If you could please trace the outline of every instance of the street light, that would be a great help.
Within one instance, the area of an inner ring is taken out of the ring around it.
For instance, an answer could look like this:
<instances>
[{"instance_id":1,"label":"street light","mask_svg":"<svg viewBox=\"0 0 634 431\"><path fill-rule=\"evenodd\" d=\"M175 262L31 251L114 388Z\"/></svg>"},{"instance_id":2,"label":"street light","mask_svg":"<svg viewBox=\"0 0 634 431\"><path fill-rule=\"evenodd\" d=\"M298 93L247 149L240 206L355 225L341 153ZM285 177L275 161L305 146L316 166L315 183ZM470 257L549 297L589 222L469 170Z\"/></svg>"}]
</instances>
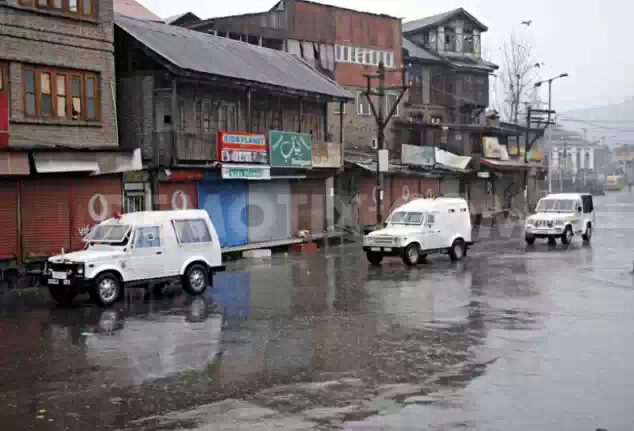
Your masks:
<instances>
[{"instance_id":1,"label":"street light","mask_svg":"<svg viewBox=\"0 0 634 431\"><path fill-rule=\"evenodd\" d=\"M551 112L551 94L552 82L557 79L562 78L569 77L568 73L561 73L561 74L553 78L535 83L534 87L539 89L544 82L548 82L548 121L546 127L549 127ZM552 151L550 139L552 134L548 132L548 140L547 147L550 154L549 160L548 175L548 183L549 193L552 193L552 179L551 175L552 167ZM563 187L563 177L560 183L560 187ZM550 132L550 128L546 131Z\"/></svg>"}]
</instances>

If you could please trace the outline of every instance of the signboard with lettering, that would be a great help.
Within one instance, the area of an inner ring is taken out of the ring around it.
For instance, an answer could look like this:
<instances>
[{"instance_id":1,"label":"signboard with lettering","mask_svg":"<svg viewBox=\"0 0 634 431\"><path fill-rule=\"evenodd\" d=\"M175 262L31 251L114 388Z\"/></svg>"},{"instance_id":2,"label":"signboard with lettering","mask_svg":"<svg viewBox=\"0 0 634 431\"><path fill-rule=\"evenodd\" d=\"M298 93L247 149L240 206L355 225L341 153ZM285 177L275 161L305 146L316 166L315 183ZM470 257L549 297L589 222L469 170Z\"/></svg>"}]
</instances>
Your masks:
<instances>
[{"instance_id":1,"label":"signboard with lettering","mask_svg":"<svg viewBox=\"0 0 634 431\"><path fill-rule=\"evenodd\" d=\"M403 165L426 166L434 166L435 162L435 147L429 146L416 146L403 144L401 151L401 160Z\"/></svg>"},{"instance_id":2,"label":"signboard with lettering","mask_svg":"<svg viewBox=\"0 0 634 431\"><path fill-rule=\"evenodd\" d=\"M269 163L268 149L265 135L235 132L218 132L218 160L222 162L234 163L267 164Z\"/></svg>"},{"instance_id":3,"label":"signboard with lettering","mask_svg":"<svg viewBox=\"0 0 634 431\"><path fill-rule=\"evenodd\" d=\"M270 142L271 167L282 167L308 169L312 168L312 136L308 134L276 131L271 131L269 140Z\"/></svg>"},{"instance_id":4,"label":"signboard with lettering","mask_svg":"<svg viewBox=\"0 0 634 431\"><path fill-rule=\"evenodd\" d=\"M343 165L341 148L342 144L334 143L318 142L314 141L313 143L312 164L313 168L339 168Z\"/></svg>"},{"instance_id":5,"label":"signboard with lettering","mask_svg":"<svg viewBox=\"0 0 634 431\"><path fill-rule=\"evenodd\" d=\"M269 166L258 166L236 165L232 165L224 164L222 167L222 178L225 179L257 180L267 180L271 179L270 170Z\"/></svg>"}]
</instances>

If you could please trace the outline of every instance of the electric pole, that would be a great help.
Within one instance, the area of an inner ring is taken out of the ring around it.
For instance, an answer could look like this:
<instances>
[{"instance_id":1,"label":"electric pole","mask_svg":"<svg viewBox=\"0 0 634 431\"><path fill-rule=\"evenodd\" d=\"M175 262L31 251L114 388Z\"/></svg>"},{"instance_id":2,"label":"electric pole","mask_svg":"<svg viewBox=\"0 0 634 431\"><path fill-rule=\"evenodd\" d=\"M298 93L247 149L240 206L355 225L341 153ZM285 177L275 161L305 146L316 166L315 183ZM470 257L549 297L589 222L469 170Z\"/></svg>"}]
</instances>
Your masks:
<instances>
[{"instance_id":1,"label":"electric pole","mask_svg":"<svg viewBox=\"0 0 634 431\"><path fill-rule=\"evenodd\" d=\"M381 60L378 67L377 72L363 75L367 80L367 85L366 90L363 94L367 99L377 126L377 173L376 184L377 226L381 224L383 220L383 211L382 209L383 199L384 172L388 170L388 166L383 166L381 160L381 155L383 154L385 137L384 132L387 125L394 115L408 87L406 82L405 68L394 70L387 70ZM386 73L399 71L402 73L401 86L391 88L400 90L398 97L394 105L390 107L390 111L385 115L385 85ZM372 79L378 79L378 91L372 90ZM378 96L378 102L379 106L377 110L371 97L373 95ZM385 163L389 163L389 158L385 157Z\"/></svg>"}]
</instances>

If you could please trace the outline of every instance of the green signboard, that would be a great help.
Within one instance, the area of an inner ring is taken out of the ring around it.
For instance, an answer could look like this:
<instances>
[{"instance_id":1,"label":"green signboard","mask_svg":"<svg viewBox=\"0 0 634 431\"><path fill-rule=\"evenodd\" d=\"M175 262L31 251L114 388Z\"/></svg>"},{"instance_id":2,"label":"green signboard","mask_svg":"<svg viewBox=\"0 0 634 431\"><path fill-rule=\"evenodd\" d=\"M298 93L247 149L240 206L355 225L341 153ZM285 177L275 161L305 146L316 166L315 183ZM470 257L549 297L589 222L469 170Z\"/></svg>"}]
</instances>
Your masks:
<instances>
[{"instance_id":1,"label":"green signboard","mask_svg":"<svg viewBox=\"0 0 634 431\"><path fill-rule=\"evenodd\" d=\"M250 166L228 165L222 165L222 179L227 179L259 180L270 180L270 168L262 166Z\"/></svg>"},{"instance_id":2,"label":"green signboard","mask_svg":"<svg viewBox=\"0 0 634 431\"><path fill-rule=\"evenodd\" d=\"M271 131L269 140L270 148L270 159L272 167L305 168L303 169L312 168L312 136L308 134L304 134L288 132Z\"/></svg>"}]
</instances>

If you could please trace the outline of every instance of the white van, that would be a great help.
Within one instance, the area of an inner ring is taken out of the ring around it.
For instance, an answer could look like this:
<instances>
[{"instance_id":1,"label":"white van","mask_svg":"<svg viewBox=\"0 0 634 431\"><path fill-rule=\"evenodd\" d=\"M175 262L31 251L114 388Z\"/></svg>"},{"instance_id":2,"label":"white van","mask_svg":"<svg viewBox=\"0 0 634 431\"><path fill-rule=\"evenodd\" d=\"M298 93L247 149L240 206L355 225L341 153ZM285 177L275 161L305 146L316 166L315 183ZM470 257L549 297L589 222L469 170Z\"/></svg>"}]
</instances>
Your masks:
<instances>
[{"instance_id":1,"label":"white van","mask_svg":"<svg viewBox=\"0 0 634 431\"><path fill-rule=\"evenodd\" d=\"M471 239L471 220L467 202L463 199L457 198L439 198L435 199L420 199L414 200L396 209L389 217L385 228L375 231L364 237L363 248L370 263L376 265L380 264L384 256L401 256L405 265L412 266L424 260L427 255L433 253L447 253L453 261L461 260L466 254L468 249L473 243Z\"/></svg>"},{"instance_id":2,"label":"white van","mask_svg":"<svg viewBox=\"0 0 634 431\"><path fill-rule=\"evenodd\" d=\"M97 305L108 306L115 302L125 287L136 286L153 287L174 281L180 281L187 292L194 295L200 295L206 290L213 273L223 270L220 244L214 227L206 211L202 210L142 212L118 215L94 227L83 240L86 244L86 250L50 257L46 265L42 282L47 285L52 296L58 303L69 304L79 293L88 292Z\"/></svg>"},{"instance_id":3,"label":"white van","mask_svg":"<svg viewBox=\"0 0 634 431\"><path fill-rule=\"evenodd\" d=\"M585 243L590 243L594 226L594 207L592 194L566 193L548 195L540 200L536 208L536 214L528 218L525 225L525 240L527 244L532 245L536 239L548 238L550 244L554 244L558 238L565 244L569 244L575 235L580 235Z\"/></svg>"}]
</instances>

